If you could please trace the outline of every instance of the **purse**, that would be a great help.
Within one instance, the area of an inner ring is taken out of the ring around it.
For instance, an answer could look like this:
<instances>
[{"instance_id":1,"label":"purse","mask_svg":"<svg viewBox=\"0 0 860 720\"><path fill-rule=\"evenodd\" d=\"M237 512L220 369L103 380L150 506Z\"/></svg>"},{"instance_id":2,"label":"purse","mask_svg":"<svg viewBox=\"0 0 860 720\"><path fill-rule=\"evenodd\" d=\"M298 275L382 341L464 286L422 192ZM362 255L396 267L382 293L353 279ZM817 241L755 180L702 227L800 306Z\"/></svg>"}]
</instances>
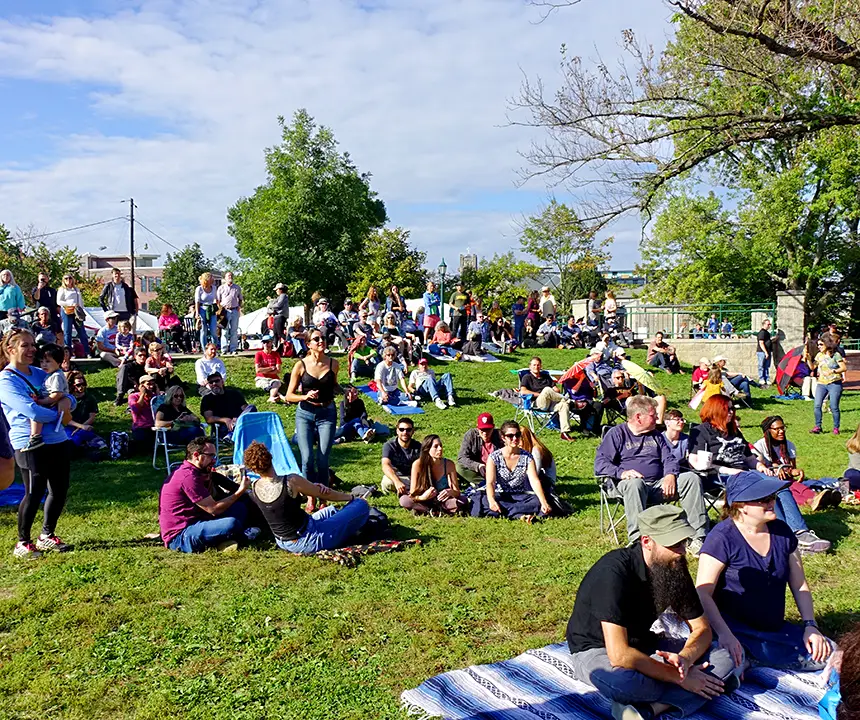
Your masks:
<instances>
[{"instance_id":1,"label":"purse","mask_svg":"<svg viewBox=\"0 0 860 720\"><path fill-rule=\"evenodd\" d=\"M86 314L83 308L79 306L76 306L74 311L75 317L78 321L84 322L86 318Z\"/></svg>"}]
</instances>

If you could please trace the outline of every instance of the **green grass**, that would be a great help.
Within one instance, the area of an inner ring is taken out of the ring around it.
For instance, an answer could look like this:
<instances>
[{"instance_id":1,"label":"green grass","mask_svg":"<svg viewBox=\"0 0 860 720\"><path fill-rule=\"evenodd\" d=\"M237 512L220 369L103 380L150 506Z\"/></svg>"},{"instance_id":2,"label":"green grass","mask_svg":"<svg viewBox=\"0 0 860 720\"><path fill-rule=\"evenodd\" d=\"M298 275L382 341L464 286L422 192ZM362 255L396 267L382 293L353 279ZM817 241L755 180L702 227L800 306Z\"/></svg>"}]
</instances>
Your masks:
<instances>
[{"instance_id":1,"label":"green grass","mask_svg":"<svg viewBox=\"0 0 860 720\"><path fill-rule=\"evenodd\" d=\"M596 439L562 443L554 433L544 432L558 463L560 491L575 508L574 516L534 525L472 518L418 519L401 510L389 496L373 501L396 522L398 537L422 537L423 546L400 553L368 557L356 570L271 549L248 549L235 554L180 555L141 538L157 529L157 493L164 477L144 457L121 462L75 462L69 501L58 531L77 551L26 563L14 559L15 512L0 510L0 529L6 547L0 558L0 718L313 718L400 718L398 694L434 674L470 664L496 661L560 639L583 573L613 544L599 534L597 497L591 472ZM857 510L842 508L808 517L811 528L834 542L835 553L806 559L821 625L836 634L857 617L859 547ZM430 406L425 415L415 417L418 437L431 430L442 435L448 457L455 458L461 437L481 409L492 411L498 423L513 416L512 406L487 397L487 391L514 384L509 368L527 365L527 353L500 364L445 364L435 369L453 373L461 405L443 413ZM845 436L808 436L813 411L809 402L780 403L756 390L755 409L740 413L747 439L759 438L758 423L765 414L782 413L808 475L839 475L846 465ZM380 444L335 446L332 463L346 484L379 483ZM128 427L128 416L111 404L114 371L104 370L87 376L101 403L101 431ZM253 389L251 360L229 359L230 383L242 387L250 399L264 407L264 394ZM672 405L685 408L688 419L689 376L662 377ZM583 352L544 351L544 367L563 369ZM849 392L843 399L844 427L853 432L860 396ZM291 434L293 408L277 407ZM187 381L193 379L193 365L184 362L178 370ZM633 359L644 363L644 352L634 351ZM384 423L392 418L370 408Z\"/></svg>"}]
</instances>

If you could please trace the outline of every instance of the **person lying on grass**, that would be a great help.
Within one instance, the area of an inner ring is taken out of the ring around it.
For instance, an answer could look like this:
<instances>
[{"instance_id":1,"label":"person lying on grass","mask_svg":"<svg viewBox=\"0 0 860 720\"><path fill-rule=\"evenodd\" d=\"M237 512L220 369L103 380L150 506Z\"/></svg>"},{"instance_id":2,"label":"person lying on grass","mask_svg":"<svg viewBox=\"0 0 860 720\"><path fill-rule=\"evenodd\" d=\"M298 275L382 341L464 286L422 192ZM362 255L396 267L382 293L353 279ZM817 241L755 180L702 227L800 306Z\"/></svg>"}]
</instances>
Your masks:
<instances>
[{"instance_id":1,"label":"person lying on grass","mask_svg":"<svg viewBox=\"0 0 860 720\"><path fill-rule=\"evenodd\" d=\"M253 482L251 498L260 510L274 535L276 544L280 549L297 554L310 554L347 545L367 521L371 509L366 501L332 489L320 484L314 484L297 474L279 476L273 467L271 454L264 444L255 441L245 451L243 459L246 468L260 477ZM325 502L347 502L340 511L330 504L310 514L304 512L302 496L319 499Z\"/></svg>"}]
</instances>

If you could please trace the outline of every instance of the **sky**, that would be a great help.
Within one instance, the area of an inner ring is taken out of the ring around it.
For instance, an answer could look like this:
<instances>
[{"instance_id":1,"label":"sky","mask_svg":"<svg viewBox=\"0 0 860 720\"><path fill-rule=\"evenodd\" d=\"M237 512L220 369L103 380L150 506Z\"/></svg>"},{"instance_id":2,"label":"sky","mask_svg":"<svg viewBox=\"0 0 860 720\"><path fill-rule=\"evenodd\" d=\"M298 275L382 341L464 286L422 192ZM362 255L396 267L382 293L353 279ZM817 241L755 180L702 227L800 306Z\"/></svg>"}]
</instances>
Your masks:
<instances>
[{"instance_id":1,"label":"sky","mask_svg":"<svg viewBox=\"0 0 860 720\"><path fill-rule=\"evenodd\" d=\"M278 114L290 118L297 109L306 108L319 124L328 126L386 204L391 225L410 229L412 242L426 254L431 268L444 256L451 267L465 250L486 256L518 247L518 226L523 217L539 211L551 194L575 206L566 190L536 179L521 185L522 153L542 132L508 125L509 105L524 77L542 79L551 90L558 81L561 44L588 64L599 58L611 66L620 55L620 33L628 27L659 50L671 31L669 11L660 0L585 0L542 21L542 11L523 0L42 0L0 3L0 222L12 229L32 226L46 233L128 214L122 200L134 196L137 219L175 247L198 242L208 254L233 254L233 243L226 231L226 209L265 181L264 148L279 142ZM52 237L83 252L127 252L128 223L116 222ZM629 270L637 260L642 221L635 215L623 218L605 233L614 235L612 268ZM138 228L136 250L164 255L172 248Z\"/></svg>"}]
</instances>

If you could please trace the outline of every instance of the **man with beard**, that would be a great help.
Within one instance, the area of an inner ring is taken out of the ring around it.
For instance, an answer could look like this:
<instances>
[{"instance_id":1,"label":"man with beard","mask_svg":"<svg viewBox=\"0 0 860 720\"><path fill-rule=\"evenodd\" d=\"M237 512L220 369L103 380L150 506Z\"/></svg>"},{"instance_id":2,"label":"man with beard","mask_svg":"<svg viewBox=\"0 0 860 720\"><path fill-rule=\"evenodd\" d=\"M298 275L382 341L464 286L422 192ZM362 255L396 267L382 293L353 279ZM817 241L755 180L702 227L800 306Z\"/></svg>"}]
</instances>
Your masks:
<instances>
[{"instance_id":1,"label":"man with beard","mask_svg":"<svg viewBox=\"0 0 860 720\"><path fill-rule=\"evenodd\" d=\"M219 437L229 436L232 432L239 416L247 412L256 412L256 406L248 404L243 394L237 389L225 387L223 378L219 372L213 372L207 376L206 380L209 391L201 400L201 412L206 423L224 427L218 427Z\"/></svg>"},{"instance_id":2,"label":"man with beard","mask_svg":"<svg viewBox=\"0 0 860 720\"><path fill-rule=\"evenodd\" d=\"M666 712L683 717L695 712L709 700L738 686L734 664L728 651L712 644L712 634L686 564L686 544L695 535L682 509L666 505L656 505L639 514L640 541L635 545L609 552L590 569L580 585L566 634L576 678L593 686L612 702L612 713L614 720L650 720ZM687 627L689 634L686 640L656 634L652 627L662 613L670 609Z\"/></svg>"}]
</instances>

